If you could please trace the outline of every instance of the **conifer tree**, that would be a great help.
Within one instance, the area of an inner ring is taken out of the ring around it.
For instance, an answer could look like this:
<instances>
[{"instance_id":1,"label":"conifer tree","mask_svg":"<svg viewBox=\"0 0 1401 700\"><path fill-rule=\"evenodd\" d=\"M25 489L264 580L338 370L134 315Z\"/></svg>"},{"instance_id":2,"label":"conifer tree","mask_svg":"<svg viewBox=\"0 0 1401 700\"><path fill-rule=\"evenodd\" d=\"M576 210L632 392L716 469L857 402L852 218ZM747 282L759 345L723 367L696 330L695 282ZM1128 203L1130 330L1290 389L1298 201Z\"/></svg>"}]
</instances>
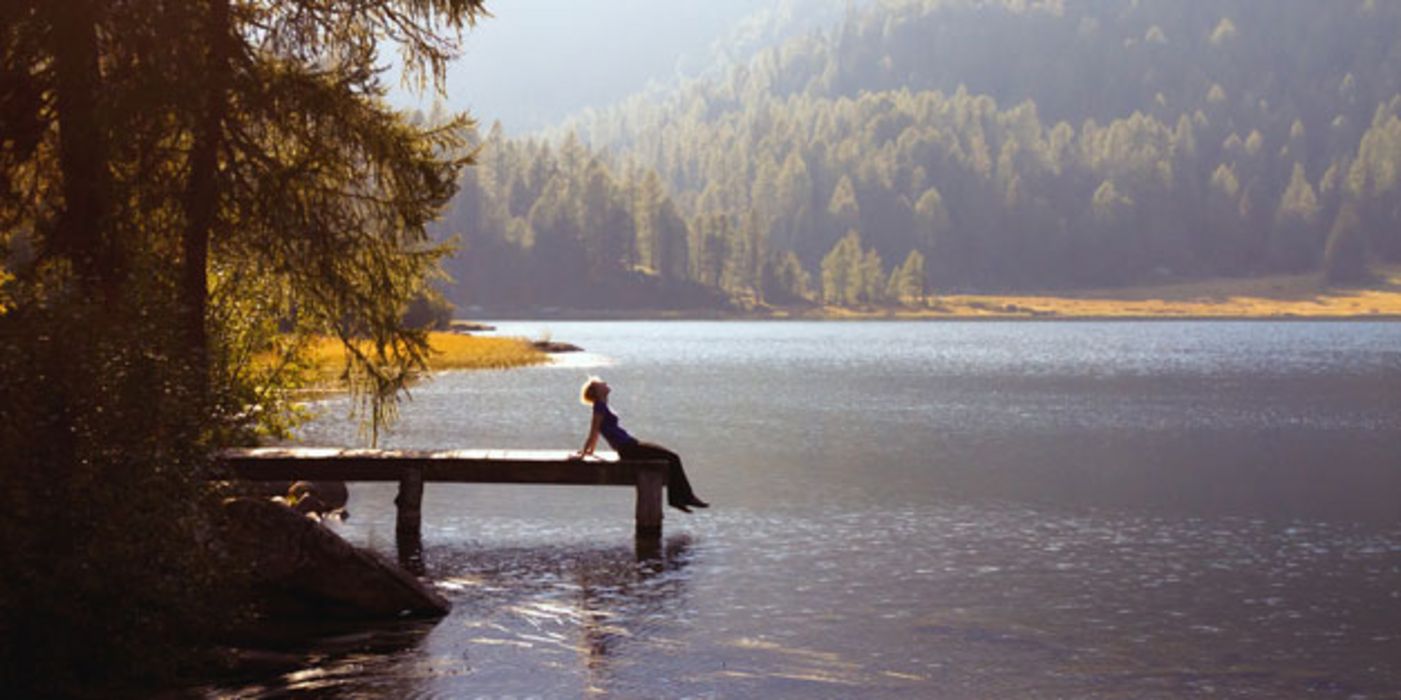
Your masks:
<instances>
[{"instance_id":1,"label":"conifer tree","mask_svg":"<svg viewBox=\"0 0 1401 700\"><path fill-rule=\"evenodd\" d=\"M1341 285L1365 283L1368 279L1366 240L1362 233L1360 219L1353 206L1345 206L1332 227L1327 242L1323 262L1323 272L1324 282L1329 285Z\"/></svg>"},{"instance_id":2,"label":"conifer tree","mask_svg":"<svg viewBox=\"0 0 1401 700\"><path fill-rule=\"evenodd\" d=\"M100 2L16 0L0 4L0 221L1 306L0 313L0 480L0 562L0 635L25 644L0 646L0 675L12 695L87 695L122 676L159 677L201 642L189 634L218 624L230 605L221 587L237 577L208 545L219 503L209 481L212 448L286 430L291 416L282 362L259 366L254 356L293 352L313 332L341 338L351 358L345 374L366 403L372 432L393 415L393 401L427 354L423 331L405 325L404 312L445 250L429 241L425 226L449 200L463 164L465 116L423 126L386 106L377 55L382 45L398 47L411 79L440 83L460 31L482 12L479 0L371 0L355 3L233 0Z\"/></svg>"},{"instance_id":3,"label":"conifer tree","mask_svg":"<svg viewBox=\"0 0 1401 700\"><path fill-rule=\"evenodd\" d=\"M1319 207L1315 191L1305 176L1303 165L1295 163L1288 187L1283 195L1275 215L1274 224L1269 250L1270 263L1275 269L1292 272L1307 270L1313 267L1321 250L1317 242Z\"/></svg>"},{"instance_id":4,"label":"conifer tree","mask_svg":"<svg viewBox=\"0 0 1401 700\"><path fill-rule=\"evenodd\" d=\"M925 294L925 257L917 250L911 250L904 261L899 267L892 271L886 296L890 299L906 305L915 305L923 299Z\"/></svg>"}]
</instances>

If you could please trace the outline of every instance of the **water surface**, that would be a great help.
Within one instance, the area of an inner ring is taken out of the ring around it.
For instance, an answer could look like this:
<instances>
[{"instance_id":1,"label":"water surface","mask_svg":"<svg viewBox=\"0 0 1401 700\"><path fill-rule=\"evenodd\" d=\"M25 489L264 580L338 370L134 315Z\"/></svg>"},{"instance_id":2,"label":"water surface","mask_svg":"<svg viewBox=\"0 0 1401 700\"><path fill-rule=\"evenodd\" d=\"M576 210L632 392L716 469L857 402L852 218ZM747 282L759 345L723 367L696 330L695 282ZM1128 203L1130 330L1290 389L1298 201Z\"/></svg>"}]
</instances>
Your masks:
<instances>
[{"instance_id":1,"label":"water surface","mask_svg":"<svg viewBox=\"0 0 1401 700\"><path fill-rule=\"evenodd\" d=\"M585 377L599 373L615 387L612 403L631 433L677 448L710 512L688 516L669 510L662 557L639 556L632 543L632 495L627 489L428 485L423 528L430 578L456 605L444 621L383 631L394 642L316 646L317 670L217 692L248 696L310 690L427 697L968 697L1395 696L1401 689L1401 443L1401 324L1176 322L1075 323L535 322L499 324L503 333L572 341L589 350L549 367L501 372L448 372L416 388L387 447L577 448L590 418L576 396ZM352 540L393 553L393 485L356 485L343 531ZM302 432L307 444L356 444L356 432L340 401Z\"/></svg>"}]
</instances>

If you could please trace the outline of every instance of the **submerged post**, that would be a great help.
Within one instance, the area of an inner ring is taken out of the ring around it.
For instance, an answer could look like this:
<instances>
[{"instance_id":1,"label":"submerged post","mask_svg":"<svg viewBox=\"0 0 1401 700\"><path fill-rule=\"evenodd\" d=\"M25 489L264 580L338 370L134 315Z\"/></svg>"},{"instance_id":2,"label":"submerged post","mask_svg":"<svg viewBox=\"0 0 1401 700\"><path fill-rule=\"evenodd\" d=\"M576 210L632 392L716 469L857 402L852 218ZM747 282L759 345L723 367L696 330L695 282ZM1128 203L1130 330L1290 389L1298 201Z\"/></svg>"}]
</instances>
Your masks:
<instances>
[{"instance_id":1,"label":"submerged post","mask_svg":"<svg viewBox=\"0 0 1401 700\"><path fill-rule=\"evenodd\" d=\"M662 501L662 492L666 479L665 467L660 465L648 465L637 468L636 487L636 537L641 538L660 538L662 531L663 510Z\"/></svg>"},{"instance_id":2,"label":"submerged post","mask_svg":"<svg viewBox=\"0 0 1401 700\"><path fill-rule=\"evenodd\" d=\"M399 492L395 499L397 509L396 532L396 549L400 565L412 573L421 575L424 571L421 534L421 506L423 490L423 470L419 467L406 466L402 470L399 483Z\"/></svg>"}]
</instances>

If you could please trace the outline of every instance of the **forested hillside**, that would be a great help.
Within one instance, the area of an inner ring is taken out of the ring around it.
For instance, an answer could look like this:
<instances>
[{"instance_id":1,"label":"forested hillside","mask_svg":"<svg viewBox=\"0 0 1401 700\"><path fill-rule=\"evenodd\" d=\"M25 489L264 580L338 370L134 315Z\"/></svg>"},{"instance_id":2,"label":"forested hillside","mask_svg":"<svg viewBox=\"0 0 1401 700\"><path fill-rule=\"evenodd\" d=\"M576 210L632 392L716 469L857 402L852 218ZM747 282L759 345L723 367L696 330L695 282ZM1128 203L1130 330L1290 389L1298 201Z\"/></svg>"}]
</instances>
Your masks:
<instances>
[{"instance_id":1,"label":"forested hillside","mask_svg":"<svg viewBox=\"0 0 1401 700\"><path fill-rule=\"evenodd\" d=\"M444 230L462 234L463 251L453 265L456 301L496 306L680 306L818 301L846 305L917 303L926 293L1129 284L1171 278L1326 270L1335 282L1360 279L1364 259L1401 260L1401 3L1370 0L1070 1L923 0L885 3L849 12L840 25L766 49L721 80L693 81L666 98L642 96L571 122L563 137L537 141L507 141L497 131L484 137L481 165L468 174Z\"/></svg>"}]
</instances>

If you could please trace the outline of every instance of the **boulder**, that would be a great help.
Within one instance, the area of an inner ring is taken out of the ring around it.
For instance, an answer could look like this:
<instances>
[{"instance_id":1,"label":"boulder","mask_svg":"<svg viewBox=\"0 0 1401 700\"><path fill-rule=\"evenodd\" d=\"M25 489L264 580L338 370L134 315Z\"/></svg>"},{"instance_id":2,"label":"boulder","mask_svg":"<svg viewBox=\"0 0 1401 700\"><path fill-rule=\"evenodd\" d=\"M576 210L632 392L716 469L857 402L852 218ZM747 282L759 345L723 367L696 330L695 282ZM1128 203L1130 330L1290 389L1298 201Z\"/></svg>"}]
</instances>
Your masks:
<instances>
[{"instance_id":1,"label":"boulder","mask_svg":"<svg viewBox=\"0 0 1401 700\"><path fill-rule=\"evenodd\" d=\"M531 345L536 349L547 354L553 354L575 352L580 352L584 349L574 344L564 342L544 340L532 341Z\"/></svg>"},{"instance_id":2,"label":"boulder","mask_svg":"<svg viewBox=\"0 0 1401 700\"><path fill-rule=\"evenodd\" d=\"M229 524L225 539L235 557L248 563L254 582L280 614L302 614L319 617L364 618L395 618L413 616L444 616L452 609L448 600L380 554L353 546L328 528L283 504L264 499L236 498L224 502Z\"/></svg>"},{"instance_id":3,"label":"boulder","mask_svg":"<svg viewBox=\"0 0 1401 700\"><path fill-rule=\"evenodd\" d=\"M449 323L449 330L458 333L469 334L472 332L491 332L496 330L495 326L483 323L459 320L454 320Z\"/></svg>"}]
</instances>

